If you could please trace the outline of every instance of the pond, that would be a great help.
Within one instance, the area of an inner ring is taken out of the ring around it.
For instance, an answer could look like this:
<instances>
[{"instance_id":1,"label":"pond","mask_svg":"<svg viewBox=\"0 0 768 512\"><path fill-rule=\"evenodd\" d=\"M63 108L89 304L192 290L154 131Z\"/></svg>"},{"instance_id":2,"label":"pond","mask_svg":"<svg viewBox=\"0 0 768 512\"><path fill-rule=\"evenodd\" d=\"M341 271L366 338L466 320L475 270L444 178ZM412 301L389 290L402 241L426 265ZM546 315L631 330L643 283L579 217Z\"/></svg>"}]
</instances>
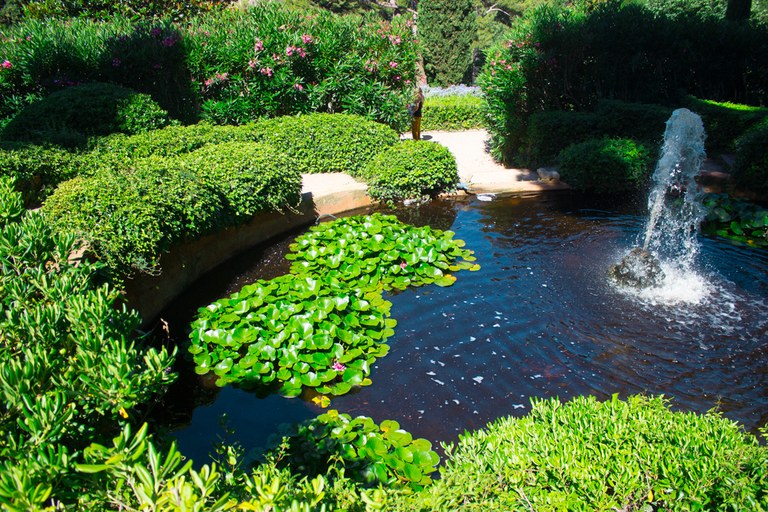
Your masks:
<instances>
[{"instance_id":1,"label":"pond","mask_svg":"<svg viewBox=\"0 0 768 512\"><path fill-rule=\"evenodd\" d=\"M635 242L645 220L644 201L621 206L565 192L534 198L502 198L489 203L471 199L434 202L416 209L392 210L403 222L452 230L474 251L482 270L459 273L452 287L427 286L384 295L392 304L391 314L398 322L389 355L377 361L371 372L372 385L332 400L331 407L353 415L368 415L378 422L392 418L415 436L436 442L456 441L462 431L478 429L500 416L524 416L530 409L530 399L558 396L563 400L587 393L605 399L617 392L621 397L636 393L665 394L677 409L705 412L715 407L753 432L768 422L768 251L734 246L725 241L702 237L696 272L678 276L660 291L637 293L618 289L605 273ZM185 455L204 463L216 441L237 441L254 456L281 425L313 417L322 410L311 402L274 396L263 397L230 387L219 389L195 376L190 365L169 397L161 415ZM290 267L283 257L293 237L289 236L267 247L258 247L213 271L163 315L177 339L183 340L195 310L257 279L285 274Z\"/></svg>"}]
</instances>

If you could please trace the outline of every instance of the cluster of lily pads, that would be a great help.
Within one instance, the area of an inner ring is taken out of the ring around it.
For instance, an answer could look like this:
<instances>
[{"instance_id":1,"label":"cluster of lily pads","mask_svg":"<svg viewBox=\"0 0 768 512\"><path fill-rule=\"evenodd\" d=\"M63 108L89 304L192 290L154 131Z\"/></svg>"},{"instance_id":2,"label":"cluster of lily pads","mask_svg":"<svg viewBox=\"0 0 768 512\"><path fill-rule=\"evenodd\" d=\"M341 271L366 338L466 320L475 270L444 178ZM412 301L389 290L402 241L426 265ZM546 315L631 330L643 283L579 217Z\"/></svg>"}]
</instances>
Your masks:
<instances>
[{"instance_id":1,"label":"cluster of lily pads","mask_svg":"<svg viewBox=\"0 0 768 512\"><path fill-rule=\"evenodd\" d=\"M352 418L333 409L298 427L298 431L290 439L291 462L300 470L310 473L323 473L336 457L341 458L349 475L353 478L368 484L407 485L417 489L432 482L430 474L434 472L439 461L439 457L428 440L421 438L415 439L394 420L385 420L377 425L371 418L363 416Z\"/></svg>"},{"instance_id":2,"label":"cluster of lily pads","mask_svg":"<svg viewBox=\"0 0 768 512\"><path fill-rule=\"evenodd\" d=\"M244 287L238 292L200 309L191 329L189 351L193 356L197 374L215 373L217 385L237 384L243 387L274 386L283 396L297 396L309 388L318 395L318 404L328 405L328 395L344 395L356 386L370 385L370 369L374 362L388 353L387 339L394 334L395 320L390 317L391 303L383 298L382 291L434 283L446 287L456 281L451 273L463 269L478 270L471 251L464 248L464 241L453 239L454 232L405 225L392 215L374 214L344 218L315 226L290 246L291 273L271 280L260 280Z\"/></svg>"}]
</instances>

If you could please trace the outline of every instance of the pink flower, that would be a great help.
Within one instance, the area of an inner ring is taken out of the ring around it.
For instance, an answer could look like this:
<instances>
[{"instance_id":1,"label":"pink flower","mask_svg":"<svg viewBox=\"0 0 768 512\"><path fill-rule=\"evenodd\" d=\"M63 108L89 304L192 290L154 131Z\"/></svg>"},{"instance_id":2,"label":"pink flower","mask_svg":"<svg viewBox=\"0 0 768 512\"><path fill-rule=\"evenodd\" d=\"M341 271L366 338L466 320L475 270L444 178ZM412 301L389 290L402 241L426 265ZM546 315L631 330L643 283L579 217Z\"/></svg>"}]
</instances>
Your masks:
<instances>
[{"instance_id":1,"label":"pink flower","mask_svg":"<svg viewBox=\"0 0 768 512\"><path fill-rule=\"evenodd\" d=\"M405 269L407 267L407 263L404 261L403 260L400 264L400 268L403 269Z\"/></svg>"},{"instance_id":2,"label":"pink flower","mask_svg":"<svg viewBox=\"0 0 768 512\"><path fill-rule=\"evenodd\" d=\"M210 78L204 81L204 86L206 87L210 87L214 82L214 80Z\"/></svg>"},{"instance_id":3,"label":"pink flower","mask_svg":"<svg viewBox=\"0 0 768 512\"><path fill-rule=\"evenodd\" d=\"M337 361L333 363L332 368L334 371L341 372L345 370L346 368L346 366L341 363Z\"/></svg>"},{"instance_id":4,"label":"pink flower","mask_svg":"<svg viewBox=\"0 0 768 512\"><path fill-rule=\"evenodd\" d=\"M217 79L220 81L227 81L229 78L228 73L224 72L226 73L221 73L216 75L216 79Z\"/></svg>"},{"instance_id":5,"label":"pink flower","mask_svg":"<svg viewBox=\"0 0 768 512\"><path fill-rule=\"evenodd\" d=\"M285 53L287 56L291 56L293 53L295 49L295 47L291 46L287 46L289 47L286 47Z\"/></svg>"},{"instance_id":6,"label":"pink flower","mask_svg":"<svg viewBox=\"0 0 768 512\"><path fill-rule=\"evenodd\" d=\"M304 48L299 47L295 49L298 51L300 57L304 58L308 55L307 54Z\"/></svg>"},{"instance_id":7,"label":"pink flower","mask_svg":"<svg viewBox=\"0 0 768 512\"><path fill-rule=\"evenodd\" d=\"M392 61L390 61L389 64L390 68L397 68L398 64L396 62Z\"/></svg>"},{"instance_id":8,"label":"pink flower","mask_svg":"<svg viewBox=\"0 0 768 512\"><path fill-rule=\"evenodd\" d=\"M120 59L116 57L112 59L112 66L115 67L119 67L121 63L121 59Z\"/></svg>"},{"instance_id":9,"label":"pink flower","mask_svg":"<svg viewBox=\"0 0 768 512\"><path fill-rule=\"evenodd\" d=\"M294 84L294 88L298 91L303 91L304 87L301 84L297 83L298 84Z\"/></svg>"},{"instance_id":10,"label":"pink flower","mask_svg":"<svg viewBox=\"0 0 768 512\"><path fill-rule=\"evenodd\" d=\"M158 37L161 35L161 31L159 28L155 27L156 28L152 28L150 34L154 37Z\"/></svg>"},{"instance_id":11,"label":"pink flower","mask_svg":"<svg viewBox=\"0 0 768 512\"><path fill-rule=\"evenodd\" d=\"M2 68L7 69L11 69L12 67L12 65L10 61L6 60L4 60L0 65Z\"/></svg>"},{"instance_id":12,"label":"pink flower","mask_svg":"<svg viewBox=\"0 0 768 512\"><path fill-rule=\"evenodd\" d=\"M255 52L259 52L263 50L263 42L259 39L257 39L255 44L254 46L254 50Z\"/></svg>"},{"instance_id":13,"label":"pink flower","mask_svg":"<svg viewBox=\"0 0 768 512\"><path fill-rule=\"evenodd\" d=\"M252 59L248 61L249 68L254 69L258 66L258 60L256 59Z\"/></svg>"},{"instance_id":14,"label":"pink flower","mask_svg":"<svg viewBox=\"0 0 768 512\"><path fill-rule=\"evenodd\" d=\"M396 36L391 34L388 36L391 43L395 45L399 45L401 43L401 39L400 36Z\"/></svg>"},{"instance_id":15,"label":"pink flower","mask_svg":"<svg viewBox=\"0 0 768 512\"><path fill-rule=\"evenodd\" d=\"M273 71L270 67L260 68L260 73L268 77L272 77L273 75Z\"/></svg>"},{"instance_id":16,"label":"pink flower","mask_svg":"<svg viewBox=\"0 0 768 512\"><path fill-rule=\"evenodd\" d=\"M311 35L307 34L304 34L300 37L302 37L302 40L303 44L312 44L314 41Z\"/></svg>"},{"instance_id":17,"label":"pink flower","mask_svg":"<svg viewBox=\"0 0 768 512\"><path fill-rule=\"evenodd\" d=\"M168 47L173 47L176 42L176 41L173 36L169 36L162 40L162 42L163 46Z\"/></svg>"}]
</instances>

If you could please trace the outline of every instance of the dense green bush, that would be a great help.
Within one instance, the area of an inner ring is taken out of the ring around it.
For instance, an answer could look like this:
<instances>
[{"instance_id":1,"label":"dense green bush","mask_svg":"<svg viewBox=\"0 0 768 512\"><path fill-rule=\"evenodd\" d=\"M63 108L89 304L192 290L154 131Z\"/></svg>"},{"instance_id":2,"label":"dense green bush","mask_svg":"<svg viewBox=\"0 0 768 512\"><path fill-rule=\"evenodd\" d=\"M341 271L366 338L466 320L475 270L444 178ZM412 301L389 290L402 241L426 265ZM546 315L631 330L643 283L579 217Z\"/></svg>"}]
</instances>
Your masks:
<instances>
[{"instance_id":1,"label":"dense green bush","mask_svg":"<svg viewBox=\"0 0 768 512\"><path fill-rule=\"evenodd\" d=\"M593 112L576 112L555 110L534 113L530 118L527 131L527 138L524 152L518 156L518 160L532 166L542 165L554 162L558 154L570 145L582 142L600 136L597 115Z\"/></svg>"},{"instance_id":2,"label":"dense green bush","mask_svg":"<svg viewBox=\"0 0 768 512\"><path fill-rule=\"evenodd\" d=\"M610 193L639 190L644 186L652 170L652 156L647 148L641 143L628 139L604 138L591 140L570 146L561 152L557 159L561 178L574 189L602 193Z\"/></svg>"},{"instance_id":3,"label":"dense green bush","mask_svg":"<svg viewBox=\"0 0 768 512\"><path fill-rule=\"evenodd\" d=\"M653 104L633 103L615 100L599 100L596 112L599 135L614 137L630 138L653 144L659 143L663 138L667 122L673 112L673 108Z\"/></svg>"},{"instance_id":4,"label":"dense green bush","mask_svg":"<svg viewBox=\"0 0 768 512\"><path fill-rule=\"evenodd\" d=\"M734 180L737 185L753 192L760 194L768 194L768 150L768 118L752 128L735 141L736 155Z\"/></svg>"},{"instance_id":5,"label":"dense green bush","mask_svg":"<svg viewBox=\"0 0 768 512\"><path fill-rule=\"evenodd\" d=\"M59 183L75 176L82 170L82 160L78 154L56 147L49 147L10 142L1 142L0 147L0 176L5 176L14 179L16 188L22 195L25 206L30 207L37 207L51 193Z\"/></svg>"},{"instance_id":6,"label":"dense green bush","mask_svg":"<svg viewBox=\"0 0 768 512\"><path fill-rule=\"evenodd\" d=\"M445 131L475 129L483 127L484 123L482 109L482 97L465 94L464 96L432 96L426 98L423 109L422 130L427 131L441 130Z\"/></svg>"},{"instance_id":7,"label":"dense green bush","mask_svg":"<svg viewBox=\"0 0 768 512\"><path fill-rule=\"evenodd\" d=\"M12 182L2 177L0 184L0 285L3 299L0 303L0 337L3 341L0 353L0 426L0 507L15 510L36 510L59 501L88 509L92 482L76 472L76 464L82 461L82 451L91 441L108 439L125 419L140 416L138 409L175 378L170 371L174 355L163 349L158 350L138 345L134 333L139 324L138 315L119 306L121 295L120 290L98 283L99 266L84 261L74 262L69 259L78 247L73 236L56 234L40 214L23 210L20 196L12 191Z\"/></svg>"},{"instance_id":8,"label":"dense green bush","mask_svg":"<svg viewBox=\"0 0 768 512\"><path fill-rule=\"evenodd\" d=\"M563 405L557 399L534 401L531 413L525 417L499 419L482 430L461 436L459 443L446 449L447 463L441 470L440 478L423 493L403 497L391 510L455 510L478 511L498 510L577 511L616 510L768 510L768 450L738 425L714 413L705 414L671 412L665 399L634 396L625 401L615 399L602 403L593 398L577 398Z\"/></svg>"},{"instance_id":9,"label":"dense green bush","mask_svg":"<svg viewBox=\"0 0 768 512\"><path fill-rule=\"evenodd\" d=\"M459 181L457 166L453 155L445 146L429 141L420 141L406 140L381 152L372 159L364 170L362 177L368 184L368 193L372 198L384 201L395 201L433 196L453 188Z\"/></svg>"},{"instance_id":10,"label":"dense green bush","mask_svg":"<svg viewBox=\"0 0 768 512\"><path fill-rule=\"evenodd\" d=\"M289 155L300 173L314 173L345 172L353 176L358 176L363 168L373 156L388 147L395 145L399 140L398 133L385 125L367 120L361 116L344 114L311 114L299 116L288 116L272 119L258 123L251 128L252 133L259 131L261 139Z\"/></svg>"},{"instance_id":11,"label":"dense green bush","mask_svg":"<svg viewBox=\"0 0 768 512\"><path fill-rule=\"evenodd\" d=\"M291 11L276 2L260 2L175 24L167 20L133 22L118 15L100 23L79 19L69 21L29 19L4 31L0 46L0 118L8 118L31 101L63 87L94 81L116 83L149 95L175 118L193 122L199 117L218 123L244 123L258 118L309 112L349 112L402 129L408 124L405 106L410 96L415 74L416 48L409 19L398 15L386 22L374 18L342 17L326 12Z\"/></svg>"},{"instance_id":12,"label":"dense green bush","mask_svg":"<svg viewBox=\"0 0 768 512\"><path fill-rule=\"evenodd\" d=\"M170 121L167 113L163 110L148 96L123 87L101 83L94 83L85 85L74 86L55 92L21 111L6 125L1 134L4 139L29 141L36 143L50 143L66 146L84 146L89 136L107 135L116 132L132 134L154 130L168 125Z\"/></svg>"},{"instance_id":13,"label":"dense green bush","mask_svg":"<svg viewBox=\"0 0 768 512\"><path fill-rule=\"evenodd\" d=\"M735 141L753 126L768 116L768 109L746 105L699 99L688 95L683 102L683 106L701 116L707 134L706 147L709 152L720 151L735 151Z\"/></svg>"},{"instance_id":14,"label":"dense green bush","mask_svg":"<svg viewBox=\"0 0 768 512\"><path fill-rule=\"evenodd\" d=\"M629 102L668 105L678 104L682 93L724 101L758 104L765 101L768 90L768 68L760 52L768 43L768 30L747 24L740 25L721 20L694 18L681 21L660 17L640 5L612 0L593 4L577 2L569 6L548 5L531 10L511 29L506 41L487 50L485 67L478 80L485 94L493 155L506 162L513 162L525 149L524 141L529 119L533 113L545 110L594 110L600 99L611 98Z\"/></svg>"},{"instance_id":15,"label":"dense green bush","mask_svg":"<svg viewBox=\"0 0 768 512\"><path fill-rule=\"evenodd\" d=\"M429 82L440 86L471 82L471 66L473 61L472 46L477 30L475 6L471 0L419 0L418 5L418 34L424 62L424 71Z\"/></svg>"},{"instance_id":16,"label":"dense green bush","mask_svg":"<svg viewBox=\"0 0 768 512\"><path fill-rule=\"evenodd\" d=\"M292 207L300 201L301 177L286 155L266 144L231 142L206 147L174 158L152 157L130 161L115 161L99 169L91 176L75 178L62 184L46 202L43 211L59 229L75 232L89 244L89 249L114 272L127 275L134 271L154 272L158 270L160 256L174 244L229 225L240 223L259 212Z\"/></svg>"}]
</instances>

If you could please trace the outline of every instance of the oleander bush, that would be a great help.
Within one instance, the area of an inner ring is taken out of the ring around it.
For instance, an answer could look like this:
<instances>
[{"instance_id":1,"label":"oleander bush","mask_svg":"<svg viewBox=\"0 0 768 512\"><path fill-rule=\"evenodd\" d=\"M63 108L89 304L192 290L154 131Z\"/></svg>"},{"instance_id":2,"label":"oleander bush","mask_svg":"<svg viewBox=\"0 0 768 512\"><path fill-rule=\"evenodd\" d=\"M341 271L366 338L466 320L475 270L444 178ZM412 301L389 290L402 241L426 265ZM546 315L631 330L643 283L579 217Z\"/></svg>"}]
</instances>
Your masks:
<instances>
[{"instance_id":1,"label":"oleander bush","mask_svg":"<svg viewBox=\"0 0 768 512\"><path fill-rule=\"evenodd\" d=\"M79 247L73 236L56 233L39 213L24 210L19 194L13 191L13 182L4 176L0 181L0 287L3 299L0 303L0 394L2 401L0 408L0 507L13 510L39 510L59 502L88 509L94 482L75 471L84 450L92 440L106 440L128 419L141 416L142 405L151 400L175 379L171 369L175 352L147 347L139 343L136 331L139 325L139 315L122 307L120 290L99 282L100 265L84 261L72 262L72 255Z\"/></svg>"},{"instance_id":2,"label":"oleander bush","mask_svg":"<svg viewBox=\"0 0 768 512\"><path fill-rule=\"evenodd\" d=\"M736 148L736 140L750 129L768 116L768 108L725 102L720 102L687 96L683 102L683 106L701 116L707 134L706 145L708 152L721 151L733 152Z\"/></svg>"},{"instance_id":3,"label":"oleander bush","mask_svg":"<svg viewBox=\"0 0 768 512\"><path fill-rule=\"evenodd\" d=\"M386 149L375 156L367 165L362 174L362 178L368 183L368 193L372 198L383 201L397 201L432 196L452 189L459 181L457 166L453 154L445 147L435 142L406 140Z\"/></svg>"},{"instance_id":4,"label":"oleander bush","mask_svg":"<svg viewBox=\"0 0 768 512\"><path fill-rule=\"evenodd\" d=\"M434 96L426 97L423 109L422 130L427 131L442 130L447 131L483 128L482 100L481 96L465 95L463 96Z\"/></svg>"},{"instance_id":5,"label":"oleander bush","mask_svg":"<svg viewBox=\"0 0 768 512\"><path fill-rule=\"evenodd\" d=\"M751 246L764 247L768 246L768 209L748 201L731 197L725 194L706 194L702 199L702 204L707 210L707 214L701 226L702 233L727 238L737 243Z\"/></svg>"},{"instance_id":6,"label":"oleander bush","mask_svg":"<svg viewBox=\"0 0 768 512\"><path fill-rule=\"evenodd\" d=\"M734 180L736 185L758 194L768 194L768 153L766 149L768 145L768 118L756 125L735 141L736 155L734 167Z\"/></svg>"},{"instance_id":7,"label":"oleander bush","mask_svg":"<svg viewBox=\"0 0 768 512\"><path fill-rule=\"evenodd\" d=\"M653 156L648 148L641 143L629 139L603 138L572 145L561 152L557 158L561 179L577 190L589 191L603 194L639 190L645 185L652 172Z\"/></svg>"},{"instance_id":8,"label":"oleander bush","mask_svg":"<svg viewBox=\"0 0 768 512\"><path fill-rule=\"evenodd\" d=\"M1 136L5 139L27 141L33 143L47 143L70 147L80 147L85 146L89 137L106 135L117 132L131 134L145 132L161 128L169 124L170 120L167 113L147 95L116 85L100 83L94 83L71 87L55 92L23 109L3 129Z\"/></svg>"},{"instance_id":9,"label":"oleander bush","mask_svg":"<svg viewBox=\"0 0 768 512\"><path fill-rule=\"evenodd\" d=\"M256 124L261 139L289 155L300 173L316 173L345 172L353 176L359 176L365 165L381 151L398 143L399 139L398 133L385 125L370 121L359 115L317 113L297 116L286 116L268 120Z\"/></svg>"},{"instance_id":10,"label":"oleander bush","mask_svg":"<svg viewBox=\"0 0 768 512\"><path fill-rule=\"evenodd\" d=\"M230 142L209 146L175 157L149 157L132 161L117 161L106 164L90 176L80 176L61 184L45 203L43 211L53 224L62 230L73 232L87 242L89 251L106 264L113 274L127 276L137 271L152 273L158 271L160 258L172 245L230 225L241 223L259 212L291 208L300 202L301 177L285 154L263 143Z\"/></svg>"},{"instance_id":11,"label":"oleander bush","mask_svg":"<svg viewBox=\"0 0 768 512\"><path fill-rule=\"evenodd\" d=\"M169 18L134 21L119 14L103 21L28 19L4 29L0 43L0 119L11 117L26 105L54 91L96 81L115 83L147 94L174 118L193 123L201 118L215 123L242 124L259 118L313 112L348 112L403 129L408 121L405 108L415 77L416 46L409 17L395 16L389 22L372 17L339 16L323 11L292 10L277 2L244 3L239 7L174 23Z\"/></svg>"},{"instance_id":12,"label":"oleander bush","mask_svg":"<svg viewBox=\"0 0 768 512\"><path fill-rule=\"evenodd\" d=\"M458 443L446 446L446 464L440 469L440 478L422 493L402 496L388 507L392 510L455 510L478 511L496 510L579 511L610 510L768 510L768 449L739 426L715 413L704 414L672 412L665 398L634 396L622 401L614 398L602 403L593 397L578 397L563 405L558 399L532 400L532 411L525 417L499 419L482 430L462 435Z\"/></svg>"}]
</instances>

